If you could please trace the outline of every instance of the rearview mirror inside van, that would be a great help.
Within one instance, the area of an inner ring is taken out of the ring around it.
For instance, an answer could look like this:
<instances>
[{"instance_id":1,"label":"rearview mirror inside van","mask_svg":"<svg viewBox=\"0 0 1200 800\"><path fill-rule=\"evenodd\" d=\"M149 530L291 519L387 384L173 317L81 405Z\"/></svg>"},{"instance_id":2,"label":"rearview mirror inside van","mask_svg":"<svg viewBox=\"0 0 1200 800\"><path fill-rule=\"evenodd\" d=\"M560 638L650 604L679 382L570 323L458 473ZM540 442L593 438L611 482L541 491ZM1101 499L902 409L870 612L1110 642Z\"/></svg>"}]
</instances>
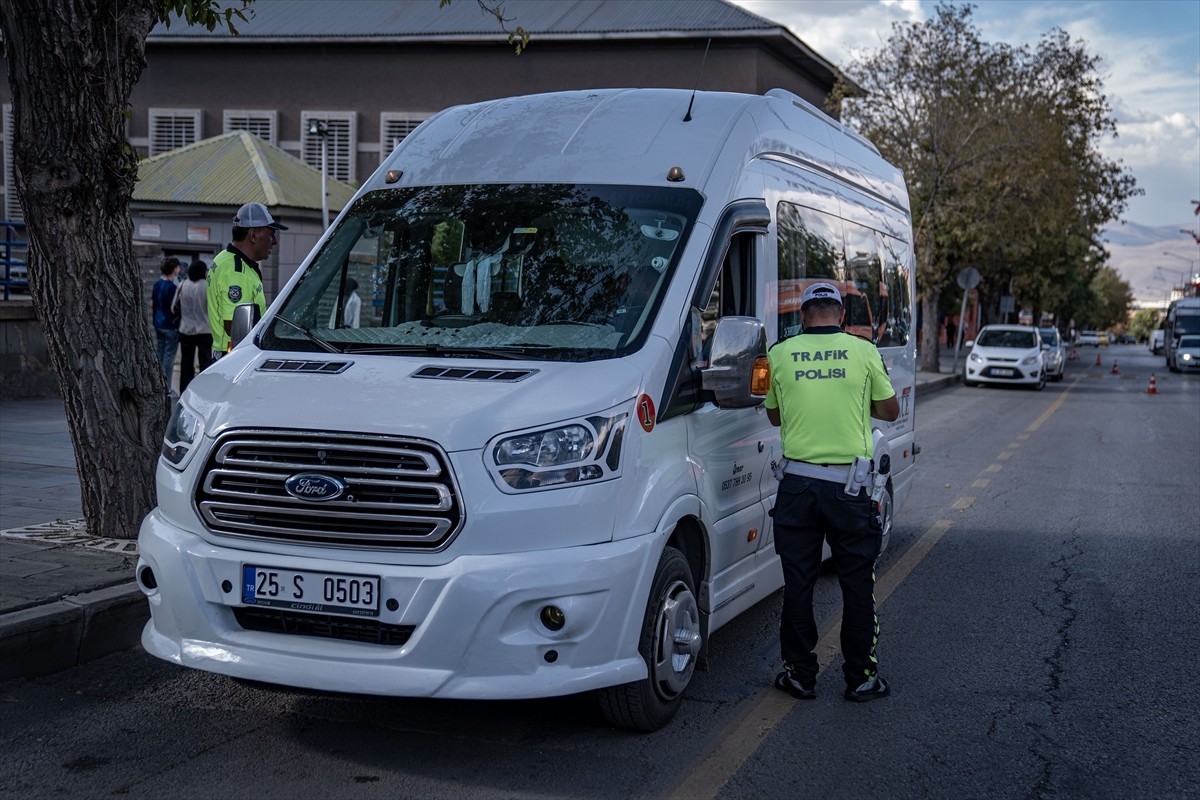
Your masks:
<instances>
[{"instance_id":1,"label":"rearview mirror inside van","mask_svg":"<svg viewBox=\"0 0 1200 800\"><path fill-rule=\"evenodd\" d=\"M760 394L754 390L762 391L761 381L754 381L756 361L766 353L766 336L764 324L754 317L728 316L720 319L712 333L707 367L701 368L702 388L713 392L715 401L721 408L740 408L757 406L765 399L765 390Z\"/></svg>"}]
</instances>

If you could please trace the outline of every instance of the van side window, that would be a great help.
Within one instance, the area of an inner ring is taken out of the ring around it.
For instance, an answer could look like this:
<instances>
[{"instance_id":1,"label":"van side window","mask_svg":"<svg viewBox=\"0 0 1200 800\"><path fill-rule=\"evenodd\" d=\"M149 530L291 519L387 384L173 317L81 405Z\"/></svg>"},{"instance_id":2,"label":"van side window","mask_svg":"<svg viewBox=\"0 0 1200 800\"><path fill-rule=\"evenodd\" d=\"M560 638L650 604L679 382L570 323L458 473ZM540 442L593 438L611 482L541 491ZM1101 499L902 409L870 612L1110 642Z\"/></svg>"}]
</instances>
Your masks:
<instances>
[{"instance_id":1,"label":"van side window","mask_svg":"<svg viewBox=\"0 0 1200 800\"><path fill-rule=\"evenodd\" d=\"M742 232L732 237L707 305L701 312L703 339L707 342L718 320L724 316L752 316L756 315L754 292L755 283L754 262L755 232Z\"/></svg>"},{"instance_id":2,"label":"van side window","mask_svg":"<svg viewBox=\"0 0 1200 800\"><path fill-rule=\"evenodd\" d=\"M844 222L845 240L846 288L842 289L845 312L843 327L848 332L876 342L881 324L883 297L886 291L881 282L882 273L879 236L875 231L857 224Z\"/></svg>"},{"instance_id":3,"label":"van side window","mask_svg":"<svg viewBox=\"0 0 1200 800\"><path fill-rule=\"evenodd\" d=\"M845 270L841 221L832 215L790 203L780 202L777 209L778 269L777 300L778 316L777 338L782 339L801 332L800 301L804 287L821 278L835 283L844 294L843 282Z\"/></svg>"},{"instance_id":4,"label":"van side window","mask_svg":"<svg viewBox=\"0 0 1200 800\"><path fill-rule=\"evenodd\" d=\"M910 306L908 289L911 267L911 247L906 243L888 236L882 236L883 282L881 286L881 308L876 316L877 332L877 347L903 346L907 344L912 326L912 310Z\"/></svg>"}]
</instances>

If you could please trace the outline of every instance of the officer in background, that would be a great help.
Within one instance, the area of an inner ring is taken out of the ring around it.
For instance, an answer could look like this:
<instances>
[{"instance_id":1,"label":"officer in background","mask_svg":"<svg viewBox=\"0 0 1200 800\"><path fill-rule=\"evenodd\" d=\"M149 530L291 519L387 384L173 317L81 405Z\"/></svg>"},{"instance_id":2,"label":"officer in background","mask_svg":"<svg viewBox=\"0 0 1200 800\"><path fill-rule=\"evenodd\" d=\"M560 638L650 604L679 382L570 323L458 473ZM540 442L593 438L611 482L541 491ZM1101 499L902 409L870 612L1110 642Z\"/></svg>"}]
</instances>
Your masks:
<instances>
[{"instance_id":1,"label":"officer in background","mask_svg":"<svg viewBox=\"0 0 1200 800\"><path fill-rule=\"evenodd\" d=\"M813 611L813 592L821 561L823 540L828 540L843 596L841 647L844 657L845 699L861 702L888 696L890 689L878 673L875 649L879 632L874 603L874 566L880 552L882 529L871 499L872 417L891 422L899 416L899 405L879 351L871 342L842 331L843 301L836 286L820 282L806 288L801 299L802 333L777 342L768 352L772 380L765 404L770 423L780 427L784 459L783 473L773 513L776 549L786 578L780 633L784 670L776 677L775 686L799 699L814 699L818 665L815 649L819 637Z\"/></svg>"},{"instance_id":2,"label":"officer in background","mask_svg":"<svg viewBox=\"0 0 1200 800\"><path fill-rule=\"evenodd\" d=\"M213 340L213 361L227 354L231 346L230 334L234 308L239 304L253 302L257 304L261 313L265 313L266 306L259 263L269 257L272 247L277 243L276 231L288 229L274 219L264 204L250 201L241 207L233 219L232 243L214 257L212 266L208 273L206 292L208 318Z\"/></svg>"}]
</instances>

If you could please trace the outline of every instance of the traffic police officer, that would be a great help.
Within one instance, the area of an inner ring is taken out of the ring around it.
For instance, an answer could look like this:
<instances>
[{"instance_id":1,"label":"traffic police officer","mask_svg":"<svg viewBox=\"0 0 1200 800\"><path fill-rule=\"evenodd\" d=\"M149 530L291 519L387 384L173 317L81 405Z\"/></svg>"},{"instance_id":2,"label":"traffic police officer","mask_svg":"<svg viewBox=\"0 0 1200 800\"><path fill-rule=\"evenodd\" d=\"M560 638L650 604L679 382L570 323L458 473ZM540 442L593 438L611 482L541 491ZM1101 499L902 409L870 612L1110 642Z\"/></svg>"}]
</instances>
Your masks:
<instances>
[{"instance_id":1,"label":"traffic police officer","mask_svg":"<svg viewBox=\"0 0 1200 800\"><path fill-rule=\"evenodd\" d=\"M220 359L231 347L230 333L234 308L239 304L252 302L257 304L261 313L265 313L266 306L259 263L269 257L273 245L277 243L275 231L288 229L273 218L266 206L262 203L250 202L241 207L233 219L232 243L215 256L207 277L206 292L207 310L213 341L213 360Z\"/></svg>"},{"instance_id":2,"label":"traffic police officer","mask_svg":"<svg viewBox=\"0 0 1200 800\"><path fill-rule=\"evenodd\" d=\"M827 539L843 594L841 648L844 655L845 699L862 702L886 696L891 690L878 673L875 649L879 631L874 604L874 566L881 547L881 525L871 501L872 417L891 422L899 416L899 405L880 354L871 342L844 332L841 327L844 311L840 291L828 282L809 285L801 298L802 333L777 342L768 352L772 380L765 404L770 423L781 428L784 468L774 510L775 546L783 566L785 585L780 634L784 671L777 676L774 686L800 699L814 699L818 662L815 652L818 636L812 605L814 586L821 563L822 543Z\"/></svg>"}]
</instances>

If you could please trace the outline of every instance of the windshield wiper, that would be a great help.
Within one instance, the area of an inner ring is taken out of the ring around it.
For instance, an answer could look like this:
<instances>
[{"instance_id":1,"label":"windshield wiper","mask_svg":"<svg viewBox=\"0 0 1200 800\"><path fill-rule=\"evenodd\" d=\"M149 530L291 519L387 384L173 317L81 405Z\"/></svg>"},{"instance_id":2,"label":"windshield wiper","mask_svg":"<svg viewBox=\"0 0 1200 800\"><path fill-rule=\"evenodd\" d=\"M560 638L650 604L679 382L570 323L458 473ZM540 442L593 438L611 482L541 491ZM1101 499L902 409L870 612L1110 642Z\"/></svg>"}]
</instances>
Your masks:
<instances>
[{"instance_id":1,"label":"windshield wiper","mask_svg":"<svg viewBox=\"0 0 1200 800\"><path fill-rule=\"evenodd\" d=\"M437 344L415 345L355 345L351 344L342 352L349 353L392 354L422 354L434 356L459 356L468 357L472 356L501 359L516 359L525 354L530 347L497 347L487 348L453 347Z\"/></svg>"},{"instance_id":2,"label":"windshield wiper","mask_svg":"<svg viewBox=\"0 0 1200 800\"><path fill-rule=\"evenodd\" d=\"M274 320L281 322L303 334L306 338L326 351L333 353L341 354L347 351L337 347L331 343L317 335L308 328L298 324L284 317L277 315Z\"/></svg>"}]
</instances>

